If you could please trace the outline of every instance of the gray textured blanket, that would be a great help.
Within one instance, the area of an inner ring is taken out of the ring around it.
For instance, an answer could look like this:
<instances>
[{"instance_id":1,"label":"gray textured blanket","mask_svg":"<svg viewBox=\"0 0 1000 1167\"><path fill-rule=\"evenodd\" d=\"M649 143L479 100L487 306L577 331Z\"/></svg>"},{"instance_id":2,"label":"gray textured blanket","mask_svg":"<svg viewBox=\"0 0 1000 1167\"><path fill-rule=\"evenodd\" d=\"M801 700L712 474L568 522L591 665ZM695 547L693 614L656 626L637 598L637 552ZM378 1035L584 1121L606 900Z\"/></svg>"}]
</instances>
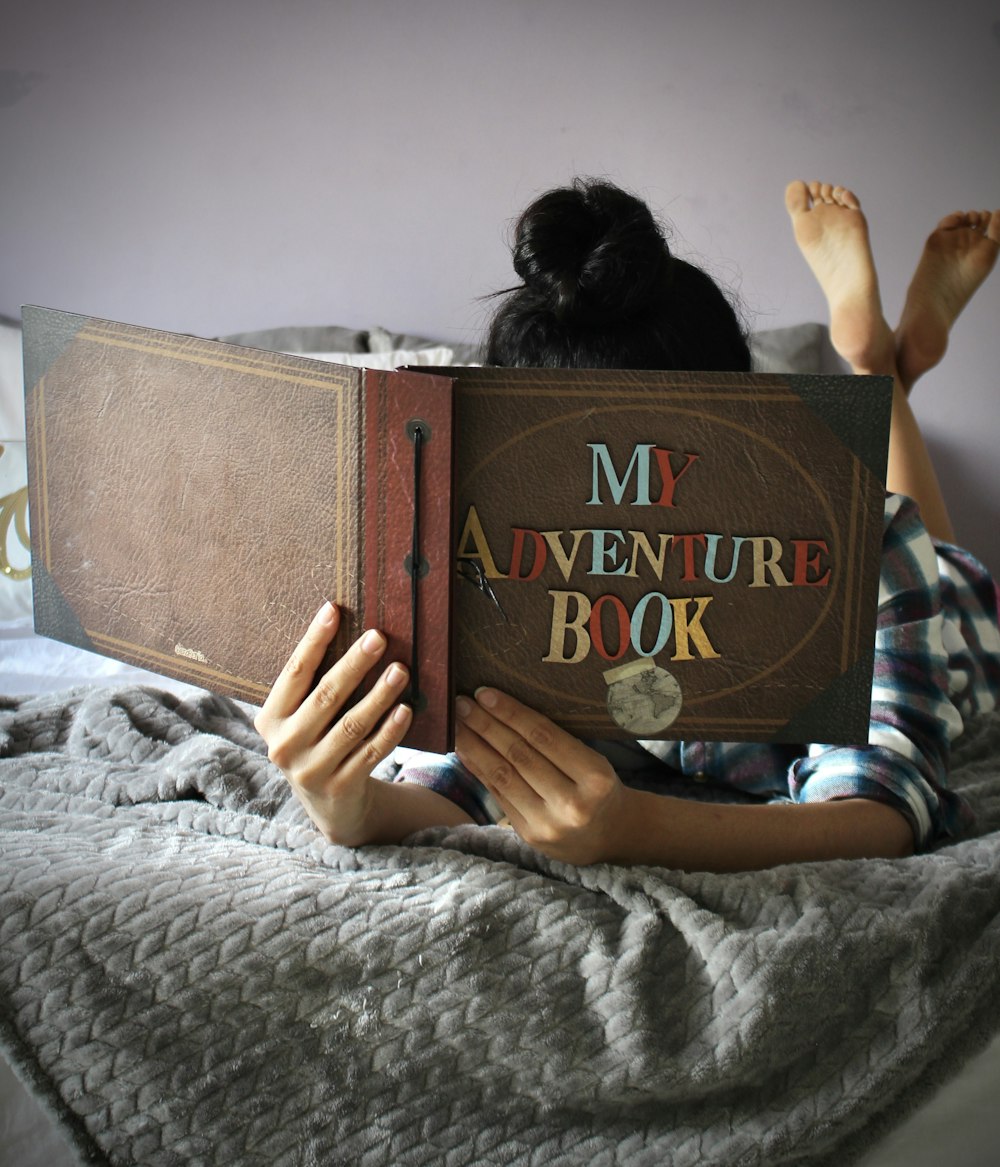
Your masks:
<instances>
[{"instance_id":1,"label":"gray textured blanket","mask_svg":"<svg viewBox=\"0 0 1000 1167\"><path fill-rule=\"evenodd\" d=\"M237 707L209 698L194 703L134 689L86 691L8 703L0 720L0 1035L9 1060L62 1124L85 1161L101 1164L454 1164L842 1164L1000 1025L1000 717L984 721L961 743L954 778L979 808L981 837L911 860L800 865L754 875L717 876L601 866L581 870L546 860L500 828L425 832L409 846L352 851L328 845L310 828Z\"/></svg>"}]
</instances>

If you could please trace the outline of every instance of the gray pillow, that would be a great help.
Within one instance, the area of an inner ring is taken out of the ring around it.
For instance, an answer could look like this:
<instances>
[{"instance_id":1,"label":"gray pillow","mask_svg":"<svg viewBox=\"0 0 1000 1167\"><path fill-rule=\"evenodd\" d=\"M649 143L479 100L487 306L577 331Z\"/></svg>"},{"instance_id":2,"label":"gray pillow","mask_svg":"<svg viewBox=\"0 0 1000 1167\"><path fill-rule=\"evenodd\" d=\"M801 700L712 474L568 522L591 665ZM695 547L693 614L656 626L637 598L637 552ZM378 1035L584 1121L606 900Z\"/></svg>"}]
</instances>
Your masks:
<instances>
[{"instance_id":1,"label":"gray pillow","mask_svg":"<svg viewBox=\"0 0 1000 1167\"><path fill-rule=\"evenodd\" d=\"M827 326L816 323L806 323L792 326L752 333L750 343L754 370L759 372L836 374L850 371L830 344ZM480 345L439 340L412 334L392 333L380 326L374 326L368 333L369 352L377 353L400 349L413 350L444 344L453 348L455 364L477 363L483 359Z\"/></svg>"},{"instance_id":2,"label":"gray pillow","mask_svg":"<svg viewBox=\"0 0 1000 1167\"><path fill-rule=\"evenodd\" d=\"M264 349L270 351L299 353L330 352L360 353L369 352L367 332L340 326L289 326L270 329L244 332L225 335L217 338L228 343Z\"/></svg>"},{"instance_id":3,"label":"gray pillow","mask_svg":"<svg viewBox=\"0 0 1000 1167\"><path fill-rule=\"evenodd\" d=\"M840 374L849 372L849 368L833 349L826 326L818 323L806 323L798 325L752 333L750 343L754 370L763 373L799 373Z\"/></svg>"},{"instance_id":4,"label":"gray pillow","mask_svg":"<svg viewBox=\"0 0 1000 1167\"><path fill-rule=\"evenodd\" d=\"M462 365L482 363L482 351L480 342L470 343L428 338L412 334L392 333L377 325L368 331L368 352L381 353L399 350L412 351L445 345L453 350L453 364Z\"/></svg>"}]
</instances>

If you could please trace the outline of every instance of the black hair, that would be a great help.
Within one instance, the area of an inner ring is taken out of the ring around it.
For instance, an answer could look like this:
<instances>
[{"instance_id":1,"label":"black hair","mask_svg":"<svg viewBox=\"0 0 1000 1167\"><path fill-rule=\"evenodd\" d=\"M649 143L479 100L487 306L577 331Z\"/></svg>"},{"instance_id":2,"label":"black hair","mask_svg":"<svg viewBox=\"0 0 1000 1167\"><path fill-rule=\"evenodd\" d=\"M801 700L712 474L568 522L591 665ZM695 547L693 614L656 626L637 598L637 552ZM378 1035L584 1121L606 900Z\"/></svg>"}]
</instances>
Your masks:
<instances>
[{"instance_id":1,"label":"black hair","mask_svg":"<svg viewBox=\"0 0 1000 1167\"><path fill-rule=\"evenodd\" d=\"M503 366L749 371L751 362L746 333L732 304L716 283L699 268L671 254L663 231L645 202L605 180L577 178L570 186L553 189L531 203L516 222L512 251L514 268L523 284L506 291L487 332L486 363Z\"/></svg>"}]
</instances>

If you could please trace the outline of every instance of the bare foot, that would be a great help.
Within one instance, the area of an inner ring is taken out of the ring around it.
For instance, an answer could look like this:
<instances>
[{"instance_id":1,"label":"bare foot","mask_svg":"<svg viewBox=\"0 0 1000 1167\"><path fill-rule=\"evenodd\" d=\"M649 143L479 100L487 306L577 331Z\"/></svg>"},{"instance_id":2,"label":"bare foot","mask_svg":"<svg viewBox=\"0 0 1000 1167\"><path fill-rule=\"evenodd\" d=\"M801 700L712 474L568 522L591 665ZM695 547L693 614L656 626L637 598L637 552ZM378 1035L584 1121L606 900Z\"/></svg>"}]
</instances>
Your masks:
<instances>
[{"instance_id":1,"label":"bare foot","mask_svg":"<svg viewBox=\"0 0 1000 1167\"><path fill-rule=\"evenodd\" d=\"M827 298L830 314L830 335L833 346L856 373L895 374L895 347L892 333L884 318L866 221L857 198L850 190L825 183L794 181L786 188L785 203L792 220L795 239Z\"/></svg>"},{"instance_id":2,"label":"bare foot","mask_svg":"<svg viewBox=\"0 0 1000 1167\"><path fill-rule=\"evenodd\" d=\"M957 212L942 219L928 239L909 288L896 335L897 357L900 378L907 391L921 375L940 361L946 351L949 333L957 317L993 268L1000 250L1000 210L992 212Z\"/></svg>"}]
</instances>

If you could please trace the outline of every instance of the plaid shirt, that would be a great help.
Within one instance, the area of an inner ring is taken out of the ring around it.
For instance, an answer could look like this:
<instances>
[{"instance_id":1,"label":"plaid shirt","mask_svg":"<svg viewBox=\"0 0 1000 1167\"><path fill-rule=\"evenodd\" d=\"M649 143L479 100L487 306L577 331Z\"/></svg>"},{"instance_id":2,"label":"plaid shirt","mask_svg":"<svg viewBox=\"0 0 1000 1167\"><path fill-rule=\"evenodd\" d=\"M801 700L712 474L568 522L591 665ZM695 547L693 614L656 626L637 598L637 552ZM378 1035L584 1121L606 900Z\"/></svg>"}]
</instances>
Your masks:
<instances>
[{"instance_id":1,"label":"plaid shirt","mask_svg":"<svg viewBox=\"0 0 1000 1167\"><path fill-rule=\"evenodd\" d=\"M969 716L995 708L1000 688L1000 638L997 589L985 568L968 553L952 545L932 542L911 499L887 494L870 725L867 745L850 747L815 744L798 746L689 741L590 742L610 759L624 782L662 793L683 793L697 782L702 798L721 786L728 795L755 801L812 802L861 797L891 804L909 820L919 850L959 834L972 823L968 805L945 785L950 747ZM398 750L379 777L423 784L452 799L478 823L498 822L503 813L490 795L455 757Z\"/></svg>"}]
</instances>

